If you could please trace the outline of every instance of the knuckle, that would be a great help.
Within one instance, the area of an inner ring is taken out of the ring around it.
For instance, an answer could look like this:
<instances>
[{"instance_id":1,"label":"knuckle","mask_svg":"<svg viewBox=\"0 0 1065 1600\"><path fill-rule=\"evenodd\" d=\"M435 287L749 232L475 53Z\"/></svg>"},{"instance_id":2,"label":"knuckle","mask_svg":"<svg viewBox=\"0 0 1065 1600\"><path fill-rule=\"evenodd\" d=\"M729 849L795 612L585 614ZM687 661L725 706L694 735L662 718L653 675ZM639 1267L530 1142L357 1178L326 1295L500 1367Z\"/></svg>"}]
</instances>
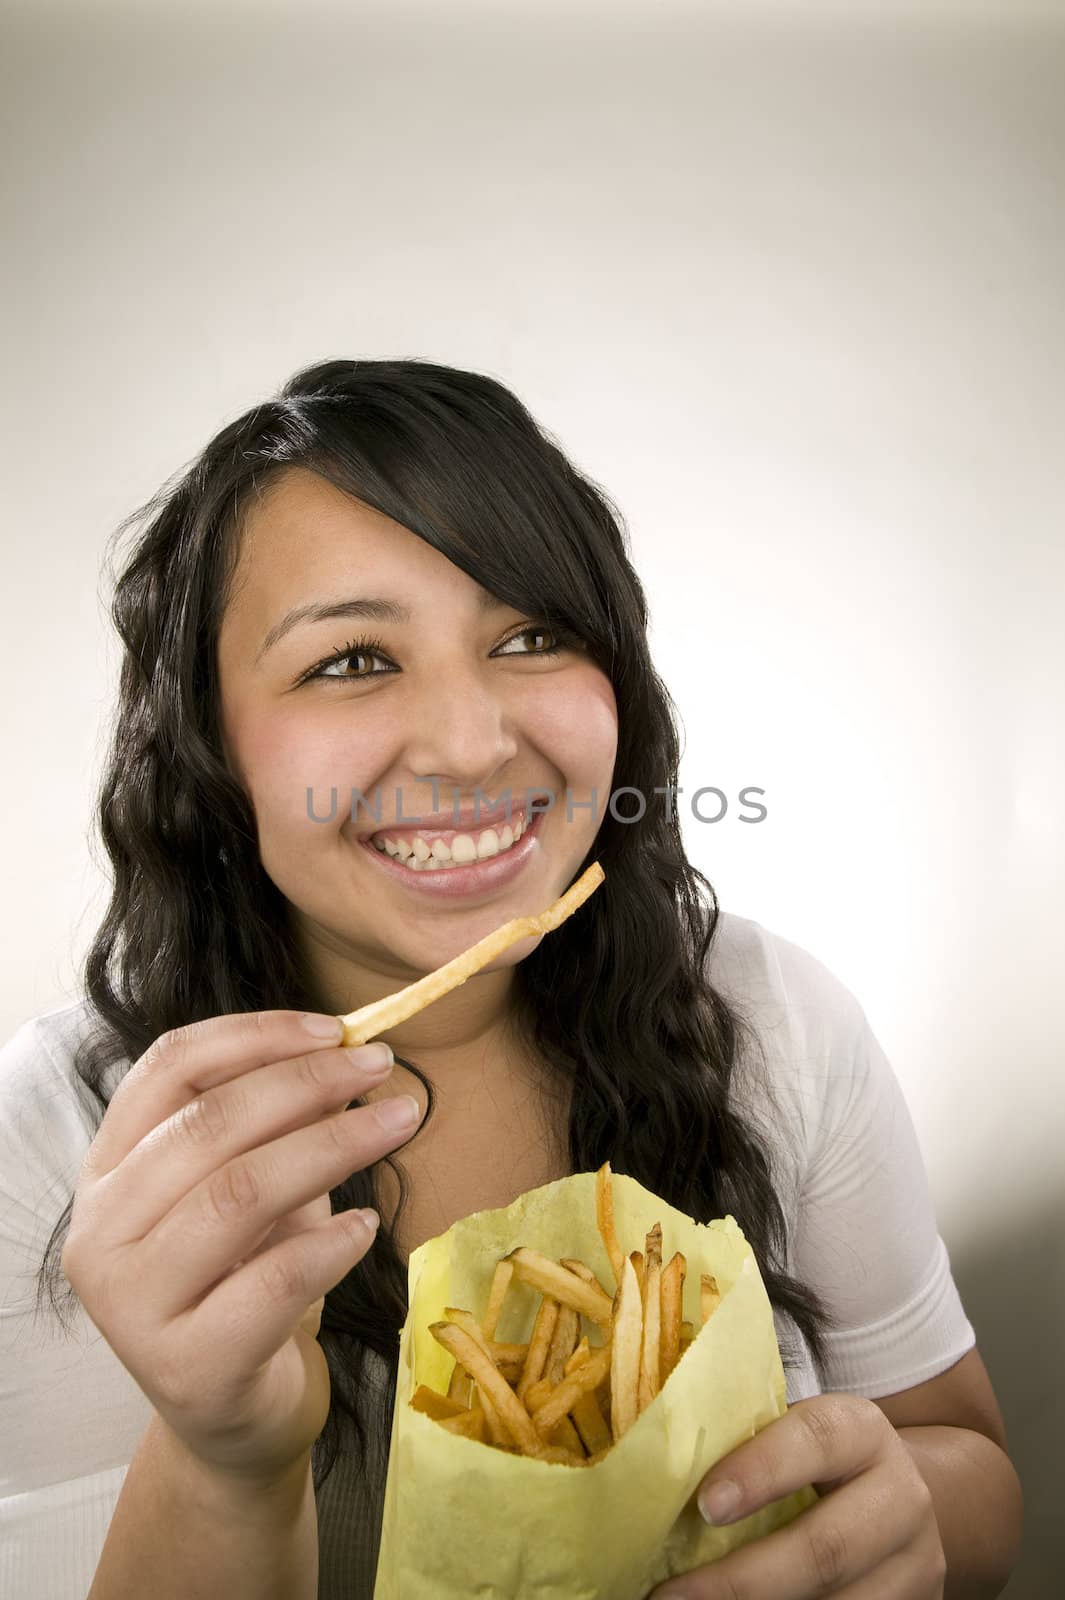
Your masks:
<instances>
[{"instance_id":1,"label":"knuckle","mask_svg":"<svg viewBox=\"0 0 1065 1600\"><path fill-rule=\"evenodd\" d=\"M196 1149L223 1141L229 1129L230 1117L224 1101L220 1096L208 1093L197 1097L179 1109L172 1120L173 1137L178 1144Z\"/></svg>"},{"instance_id":2,"label":"knuckle","mask_svg":"<svg viewBox=\"0 0 1065 1600\"><path fill-rule=\"evenodd\" d=\"M224 1222L245 1217L255 1210L261 1199L261 1188L255 1173L246 1161L234 1161L221 1168L208 1182L205 1199L209 1220Z\"/></svg>"},{"instance_id":3,"label":"knuckle","mask_svg":"<svg viewBox=\"0 0 1065 1600\"><path fill-rule=\"evenodd\" d=\"M830 1523L820 1528L812 1528L808 1534L808 1542L811 1576L826 1588L833 1587L842 1581L846 1575L848 1548L846 1537L839 1525Z\"/></svg>"},{"instance_id":4,"label":"knuckle","mask_svg":"<svg viewBox=\"0 0 1065 1600\"><path fill-rule=\"evenodd\" d=\"M304 1272L298 1260L290 1254L274 1255L268 1252L258 1263L259 1279L265 1295L271 1304L294 1302L302 1305L311 1299Z\"/></svg>"},{"instance_id":5,"label":"knuckle","mask_svg":"<svg viewBox=\"0 0 1065 1600\"><path fill-rule=\"evenodd\" d=\"M796 1413L820 1459L831 1459L835 1453L845 1426L844 1408L831 1399L823 1399L806 1408L797 1409Z\"/></svg>"},{"instance_id":6,"label":"knuckle","mask_svg":"<svg viewBox=\"0 0 1065 1600\"><path fill-rule=\"evenodd\" d=\"M326 1142L329 1148L329 1153L337 1152L347 1160L351 1159L352 1149L352 1135L355 1125L348 1115L341 1113L325 1117L320 1125L321 1136Z\"/></svg>"},{"instance_id":7,"label":"knuckle","mask_svg":"<svg viewBox=\"0 0 1065 1600\"><path fill-rule=\"evenodd\" d=\"M299 1058L296 1075L301 1084L318 1096L326 1094L334 1094L337 1088L337 1068L336 1059L329 1051L308 1052Z\"/></svg>"}]
</instances>

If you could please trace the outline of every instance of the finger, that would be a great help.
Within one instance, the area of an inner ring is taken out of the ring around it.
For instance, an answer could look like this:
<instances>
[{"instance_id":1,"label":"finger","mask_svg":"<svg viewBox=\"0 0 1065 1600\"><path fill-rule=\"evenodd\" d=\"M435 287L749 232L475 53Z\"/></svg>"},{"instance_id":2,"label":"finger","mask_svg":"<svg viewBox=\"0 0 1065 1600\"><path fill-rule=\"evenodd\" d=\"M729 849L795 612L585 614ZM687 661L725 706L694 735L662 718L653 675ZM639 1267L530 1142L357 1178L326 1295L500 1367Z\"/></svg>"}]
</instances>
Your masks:
<instances>
[{"instance_id":1,"label":"finger","mask_svg":"<svg viewBox=\"0 0 1065 1600\"><path fill-rule=\"evenodd\" d=\"M179 1314L210 1290L237 1260L247 1260L280 1218L331 1190L352 1173L377 1161L411 1137L423 1113L411 1096L401 1096L318 1121L235 1159L202 1181L176 1205L146 1237L126 1253L130 1258L126 1269L136 1273L138 1281L153 1285L153 1315L165 1318ZM396 1105L411 1107L414 1120L400 1128L389 1128L383 1120Z\"/></svg>"},{"instance_id":2,"label":"finger","mask_svg":"<svg viewBox=\"0 0 1065 1600\"><path fill-rule=\"evenodd\" d=\"M380 1083L392 1071L391 1052L378 1041L351 1053L339 1048L311 1051L294 1058L271 1062L194 1096L146 1134L113 1170L99 1178L83 1198L83 1219L97 1230L101 1243L118 1246L144 1237L189 1191L234 1158L328 1114Z\"/></svg>"},{"instance_id":3,"label":"finger","mask_svg":"<svg viewBox=\"0 0 1065 1600\"><path fill-rule=\"evenodd\" d=\"M819 1487L841 1482L870 1465L894 1433L882 1412L872 1402L858 1396L840 1393L813 1397L790 1406L786 1413L715 1465L699 1488L699 1505L704 1519L714 1525L732 1522L789 1493L812 1484Z\"/></svg>"},{"instance_id":4,"label":"finger","mask_svg":"<svg viewBox=\"0 0 1065 1600\"><path fill-rule=\"evenodd\" d=\"M820 1596L851 1592L849 1586L875 1571L907 1542L913 1532L909 1499L901 1506L893 1492L898 1483L887 1466L876 1466L801 1513L793 1522L654 1592L654 1600L745 1600L770 1595L776 1600L812 1600Z\"/></svg>"},{"instance_id":5,"label":"finger","mask_svg":"<svg viewBox=\"0 0 1065 1600\"><path fill-rule=\"evenodd\" d=\"M185 1326L173 1325L171 1335L197 1349L223 1345L241 1349L249 1373L270 1360L294 1332L312 1303L323 1297L364 1257L375 1239L378 1219L373 1211L348 1211L335 1214L326 1225L282 1242L223 1281L181 1320Z\"/></svg>"},{"instance_id":6,"label":"finger","mask_svg":"<svg viewBox=\"0 0 1065 1600\"><path fill-rule=\"evenodd\" d=\"M154 1127L198 1095L249 1070L339 1044L341 1036L339 1017L335 1030L326 1034L309 1032L308 1021L325 1028L332 1019L295 1011L272 1010L215 1016L162 1034L128 1071L116 1089L86 1158L85 1175L96 1178L112 1170Z\"/></svg>"}]
</instances>

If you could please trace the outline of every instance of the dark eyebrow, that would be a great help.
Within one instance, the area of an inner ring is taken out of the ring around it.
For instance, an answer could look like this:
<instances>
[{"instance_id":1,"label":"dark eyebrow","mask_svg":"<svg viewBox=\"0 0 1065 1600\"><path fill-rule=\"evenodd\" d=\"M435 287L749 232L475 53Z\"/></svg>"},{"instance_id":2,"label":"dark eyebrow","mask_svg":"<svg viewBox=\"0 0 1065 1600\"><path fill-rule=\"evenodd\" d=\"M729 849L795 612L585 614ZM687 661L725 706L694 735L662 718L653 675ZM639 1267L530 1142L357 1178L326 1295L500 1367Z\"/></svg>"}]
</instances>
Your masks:
<instances>
[{"instance_id":1,"label":"dark eyebrow","mask_svg":"<svg viewBox=\"0 0 1065 1600\"><path fill-rule=\"evenodd\" d=\"M382 598L351 598L337 601L312 602L293 608L269 629L256 658L256 665L272 647L293 628L301 623L340 619L361 619L379 622L404 623L411 621L409 608L391 600ZM508 604L490 591L481 588L478 603L480 612L509 608Z\"/></svg>"}]
</instances>

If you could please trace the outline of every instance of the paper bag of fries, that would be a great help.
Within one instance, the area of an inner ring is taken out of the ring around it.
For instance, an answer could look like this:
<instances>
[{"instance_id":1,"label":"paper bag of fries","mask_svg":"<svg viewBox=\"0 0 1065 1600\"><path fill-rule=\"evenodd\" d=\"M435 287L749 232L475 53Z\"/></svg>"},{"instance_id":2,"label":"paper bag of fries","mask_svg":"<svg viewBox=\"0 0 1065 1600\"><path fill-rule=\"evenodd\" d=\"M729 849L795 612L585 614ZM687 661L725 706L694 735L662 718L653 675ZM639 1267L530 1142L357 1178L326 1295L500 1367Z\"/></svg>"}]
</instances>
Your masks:
<instances>
[{"instance_id":1,"label":"paper bag of fries","mask_svg":"<svg viewBox=\"0 0 1065 1600\"><path fill-rule=\"evenodd\" d=\"M732 1217L698 1225L630 1179L604 1168L532 1190L504 1209L473 1214L413 1252L409 1265L409 1312L401 1336L398 1381L374 1600L525 1600L642 1600L654 1586L785 1524L816 1498L807 1488L731 1526L710 1528L701 1521L693 1495L711 1465L785 1411L785 1384L771 1309L752 1251Z\"/></svg>"}]
</instances>

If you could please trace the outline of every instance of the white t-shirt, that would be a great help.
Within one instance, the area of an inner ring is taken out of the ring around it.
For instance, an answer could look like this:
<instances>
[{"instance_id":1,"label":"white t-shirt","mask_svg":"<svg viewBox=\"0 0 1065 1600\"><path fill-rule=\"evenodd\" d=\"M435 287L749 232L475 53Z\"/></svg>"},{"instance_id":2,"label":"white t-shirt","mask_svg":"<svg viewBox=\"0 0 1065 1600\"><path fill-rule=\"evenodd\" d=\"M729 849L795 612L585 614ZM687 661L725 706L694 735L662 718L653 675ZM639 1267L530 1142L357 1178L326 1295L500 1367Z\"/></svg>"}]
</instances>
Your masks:
<instances>
[{"instance_id":1,"label":"white t-shirt","mask_svg":"<svg viewBox=\"0 0 1065 1600\"><path fill-rule=\"evenodd\" d=\"M722 912L708 970L717 988L749 1019L761 1039L767 1073L756 1058L744 1058L734 1081L738 1100L764 1140L789 1231L788 1271L821 1295L838 1324L828 1335L829 1387L877 1398L918 1384L952 1367L975 1343L939 1236L916 1137L899 1085L855 997L812 955L749 920ZM96 1102L72 1069L72 1055L89 1024L89 1004L83 1000L28 1021L0 1051L0 1593L26 1600L83 1600L91 1581L127 1467L152 1412L148 1401L80 1309L71 1336L62 1334L48 1309L35 1318L36 1277L49 1234L70 1195L97 1123ZM382 1484L371 1489L335 1472L329 1512L320 1499L322 1595L371 1600ZM819 1391L808 1357L787 1375L789 1403Z\"/></svg>"}]
</instances>

